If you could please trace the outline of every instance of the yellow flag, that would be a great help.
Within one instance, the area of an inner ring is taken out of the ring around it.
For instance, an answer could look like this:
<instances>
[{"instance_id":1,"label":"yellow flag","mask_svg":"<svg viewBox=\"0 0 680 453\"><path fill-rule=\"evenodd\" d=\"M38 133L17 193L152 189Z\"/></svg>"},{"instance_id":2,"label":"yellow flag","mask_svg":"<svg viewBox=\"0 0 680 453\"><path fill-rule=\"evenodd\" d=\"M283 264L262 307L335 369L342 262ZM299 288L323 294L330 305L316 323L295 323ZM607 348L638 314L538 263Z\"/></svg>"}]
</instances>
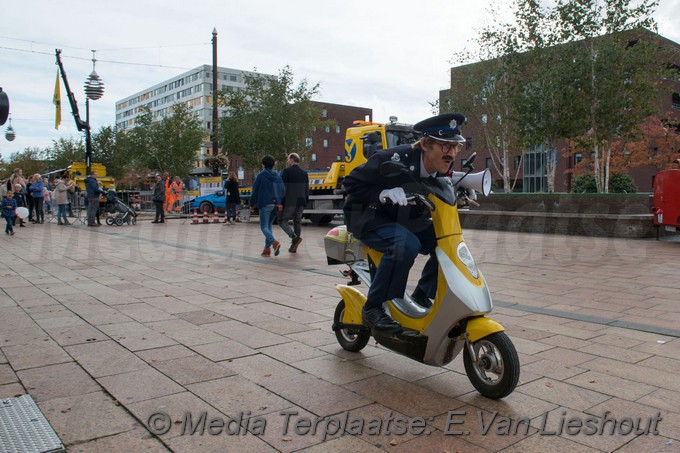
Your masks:
<instances>
[{"instance_id":1,"label":"yellow flag","mask_svg":"<svg viewBox=\"0 0 680 453\"><path fill-rule=\"evenodd\" d=\"M57 70L56 77L53 99L53 103L56 107L55 125L55 129L59 129L58 128L61 122L61 104L60 89L59 70Z\"/></svg>"}]
</instances>

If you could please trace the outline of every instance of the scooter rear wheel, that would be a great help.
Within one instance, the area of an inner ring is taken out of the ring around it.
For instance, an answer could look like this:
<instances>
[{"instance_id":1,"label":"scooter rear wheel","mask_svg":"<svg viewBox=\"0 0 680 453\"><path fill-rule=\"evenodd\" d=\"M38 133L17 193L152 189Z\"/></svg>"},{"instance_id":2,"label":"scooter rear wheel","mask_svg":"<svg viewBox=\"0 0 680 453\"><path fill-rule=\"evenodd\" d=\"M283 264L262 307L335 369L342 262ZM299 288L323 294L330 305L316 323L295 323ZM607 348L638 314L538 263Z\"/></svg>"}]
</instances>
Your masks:
<instances>
[{"instance_id":1,"label":"scooter rear wheel","mask_svg":"<svg viewBox=\"0 0 680 453\"><path fill-rule=\"evenodd\" d=\"M474 387L484 396L491 399L500 399L512 393L518 383L520 366L518 356L515 348L508 336L503 332L496 332L473 343L472 347L476 355L476 361L471 356L466 346L464 350L464 364L467 375Z\"/></svg>"},{"instance_id":2,"label":"scooter rear wheel","mask_svg":"<svg viewBox=\"0 0 680 453\"><path fill-rule=\"evenodd\" d=\"M370 335L355 329L342 328L335 330L336 338L343 349L352 352L358 352L364 348L370 339ZM334 321L337 325L342 322L345 306L344 300L341 300L337 305L334 316Z\"/></svg>"}]
</instances>

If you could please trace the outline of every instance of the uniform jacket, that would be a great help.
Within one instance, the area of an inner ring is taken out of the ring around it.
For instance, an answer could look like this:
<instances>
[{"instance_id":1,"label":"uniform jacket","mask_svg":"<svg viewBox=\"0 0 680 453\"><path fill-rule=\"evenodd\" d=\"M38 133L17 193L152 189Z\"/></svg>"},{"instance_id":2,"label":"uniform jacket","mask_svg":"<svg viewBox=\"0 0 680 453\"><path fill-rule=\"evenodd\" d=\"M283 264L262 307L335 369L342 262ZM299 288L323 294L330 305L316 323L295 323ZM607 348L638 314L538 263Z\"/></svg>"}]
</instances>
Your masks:
<instances>
[{"instance_id":1,"label":"uniform jacket","mask_svg":"<svg viewBox=\"0 0 680 453\"><path fill-rule=\"evenodd\" d=\"M285 194L285 187L279 173L271 169L264 168L257 176L254 182L250 201L250 205L255 207L260 208L270 205L281 205Z\"/></svg>"},{"instance_id":2,"label":"uniform jacket","mask_svg":"<svg viewBox=\"0 0 680 453\"><path fill-rule=\"evenodd\" d=\"M418 185L407 175L387 177L380 175L380 165L384 162L391 160L397 160L405 164L410 170L410 175L420 181L421 150L414 149L409 145L402 145L377 152L370 157L366 163L355 168L345 179L343 183L344 190L348 195L343 209L346 223L349 231L353 233L356 237L361 238L362 232L382 225L396 222L415 232L431 227L430 212L425 206L417 205L398 206L390 203L382 204L379 199L379 195L383 190L398 187L402 187L406 193L413 192L419 192Z\"/></svg>"},{"instance_id":3,"label":"uniform jacket","mask_svg":"<svg viewBox=\"0 0 680 453\"><path fill-rule=\"evenodd\" d=\"M286 191L283 204L286 206L292 205L298 207L302 207L306 206L309 195L309 180L307 172L298 165L291 165L282 171L281 175Z\"/></svg>"}]
</instances>

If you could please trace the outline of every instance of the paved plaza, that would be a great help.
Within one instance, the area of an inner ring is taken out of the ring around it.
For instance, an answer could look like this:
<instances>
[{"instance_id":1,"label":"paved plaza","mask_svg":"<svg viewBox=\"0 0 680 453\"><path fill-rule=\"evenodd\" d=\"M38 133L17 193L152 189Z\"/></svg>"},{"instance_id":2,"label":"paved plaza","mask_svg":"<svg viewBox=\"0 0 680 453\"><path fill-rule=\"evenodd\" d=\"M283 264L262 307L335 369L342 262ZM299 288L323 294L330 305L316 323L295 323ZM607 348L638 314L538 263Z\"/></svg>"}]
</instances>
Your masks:
<instances>
[{"instance_id":1,"label":"paved plaza","mask_svg":"<svg viewBox=\"0 0 680 453\"><path fill-rule=\"evenodd\" d=\"M30 394L70 452L154 451L281 452L679 452L680 440L680 241L645 239L616 239L468 230L465 238L492 291L496 306L491 316L503 324L521 356L521 377L515 392L497 402L480 396L466 378L461 356L442 369L411 361L371 342L360 354L342 351L330 326L339 297L333 286L345 282L337 266L326 266L322 237L330 227L303 226L303 241L296 255L287 253L288 241L276 225L275 234L284 245L279 257L261 258L263 240L256 218L247 223L194 225L180 218L158 226L145 219L135 226L31 225L1 239L0 342L0 399Z\"/></svg>"}]
</instances>

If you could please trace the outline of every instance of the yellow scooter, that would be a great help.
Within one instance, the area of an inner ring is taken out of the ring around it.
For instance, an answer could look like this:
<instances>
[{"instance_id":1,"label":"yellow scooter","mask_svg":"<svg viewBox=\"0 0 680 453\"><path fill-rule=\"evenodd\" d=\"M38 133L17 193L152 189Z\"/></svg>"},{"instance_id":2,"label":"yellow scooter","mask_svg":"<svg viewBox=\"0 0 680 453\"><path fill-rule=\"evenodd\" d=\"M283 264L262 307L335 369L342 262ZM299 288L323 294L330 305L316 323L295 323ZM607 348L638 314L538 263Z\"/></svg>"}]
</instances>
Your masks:
<instances>
[{"instance_id":1,"label":"yellow scooter","mask_svg":"<svg viewBox=\"0 0 680 453\"><path fill-rule=\"evenodd\" d=\"M342 298L335 310L333 329L340 345L347 351L358 352L366 346L372 335L381 346L428 365L441 366L449 364L462 350L465 370L473 386L485 397L496 399L508 396L518 384L520 364L515 347L499 323L485 316L493 307L487 284L464 241L457 208L476 203L469 196L474 191L489 195L491 183L489 170L471 174L474 155L467 162L467 172L454 172L452 177L442 177L430 182L420 182L421 193L406 194L411 202L421 203L430 209L437 239L436 254L439 266L436 296L431 307L426 309L416 303L407 295L386 302L385 309L404 329L400 332L394 333L371 330L362 324L362 309L367 297L354 287L362 282L369 286L382 257L382 253L368 247L353 238L344 225L331 230L325 237L325 247L329 264L348 264L350 269L340 272L351 279L347 285L335 286ZM402 162L387 161L381 165L381 174L387 177L410 173Z\"/></svg>"}]
</instances>

